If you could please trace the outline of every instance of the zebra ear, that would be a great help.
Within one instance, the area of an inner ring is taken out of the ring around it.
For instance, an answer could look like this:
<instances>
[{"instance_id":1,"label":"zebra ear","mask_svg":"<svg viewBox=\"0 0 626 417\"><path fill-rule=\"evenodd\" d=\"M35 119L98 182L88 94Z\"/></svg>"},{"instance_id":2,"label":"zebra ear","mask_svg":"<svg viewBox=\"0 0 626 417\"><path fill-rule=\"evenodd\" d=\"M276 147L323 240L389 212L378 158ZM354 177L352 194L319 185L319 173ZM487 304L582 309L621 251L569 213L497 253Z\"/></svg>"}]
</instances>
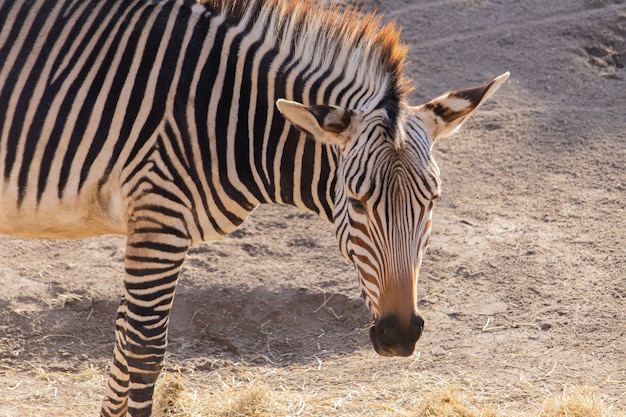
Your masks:
<instances>
[{"instance_id":1,"label":"zebra ear","mask_svg":"<svg viewBox=\"0 0 626 417\"><path fill-rule=\"evenodd\" d=\"M437 138L449 135L455 132L483 102L487 100L509 77L509 72L506 72L484 85L472 88L450 92L443 95L415 108L416 116L424 122L428 131L432 144Z\"/></svg>"},{"instance_id":2,"label":"zebra ear","mask_svg":"<svg viewBox=\"0 0 626 417\"><path fill-rule=\"evenodd\" d=\"M350 129L352 118L352 111L339 106L323 105L313 105L308 107L296 102L283 99L278 99L276 104L280 112L290 123L316 140L324 143L338 145L343 149L347 144L351 137L350 132L354 129Z\"/></svg>"}]
</instances>

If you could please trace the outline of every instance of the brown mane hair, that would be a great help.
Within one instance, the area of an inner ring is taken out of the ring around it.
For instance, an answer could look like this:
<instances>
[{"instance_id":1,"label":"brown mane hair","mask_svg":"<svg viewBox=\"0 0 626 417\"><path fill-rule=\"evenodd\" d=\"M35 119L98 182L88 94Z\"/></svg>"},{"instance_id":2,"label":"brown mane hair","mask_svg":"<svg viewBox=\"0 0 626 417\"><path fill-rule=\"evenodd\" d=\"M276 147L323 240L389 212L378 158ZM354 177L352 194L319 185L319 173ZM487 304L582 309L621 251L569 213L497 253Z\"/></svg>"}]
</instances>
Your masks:
<instances>
[{"instance_id":1,"label":"brown mane hair","mask_svg":"<svg viewBox=\"0 0 626 417\"><path fill-rule=\"evenodd\" d=\"M404 74L407 46L400 42L400 32L393 23L383 24L381 16L375 13L362 13L358 7L350 6L345 8L335 3L321 3L310 0L196 0L212 13L221 14L229 21L236 25L246 19L251 29L261 25L266 35L274 35L278 45L288 44L293 51L304 47L303 56L314 55L316 51L322 50L328 55L325 61L330 65L344 65L346 70L362 71L364 77L380 77L379 85L386 90L381 93L379 103L371 103L375 108L385 108L390 119L395 120L401 103L410 91L410 83ZM364 65L368 71L363 70Z\"/></svg>"}]
</instances>

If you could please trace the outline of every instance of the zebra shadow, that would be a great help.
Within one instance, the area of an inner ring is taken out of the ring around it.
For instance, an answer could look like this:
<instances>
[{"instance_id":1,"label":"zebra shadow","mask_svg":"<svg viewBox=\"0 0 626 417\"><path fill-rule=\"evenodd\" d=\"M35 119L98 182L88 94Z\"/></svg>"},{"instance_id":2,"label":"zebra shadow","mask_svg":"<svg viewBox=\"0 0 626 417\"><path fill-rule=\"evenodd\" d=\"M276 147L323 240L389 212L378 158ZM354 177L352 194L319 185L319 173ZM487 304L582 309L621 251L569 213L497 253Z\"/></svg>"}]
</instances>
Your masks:
<instances>
[{"instance_id":1,"label":"zebra shadow","mask_svg":"<svg viewBox=\"0 0 626 417\"><path fill-rule=\"evenodd\" d=\"M306 288L284 287L269 289L261 287L252 288L244 287L210 286L200 290L192 288L181 288L175 301L170 322L168 354L177 361L192 358L215 358L231 360L243 360L251 364L261 364L288 365L314 362L323 357L346 355L362 349L370 349L368 332L369 322L369 313L360 298L350 298L345 295Z\"/></svg>"},{"instance_id":2,"label":"zebra shadow","mask_svg":"<svg viewBox=\"0 0 626 417\"><path fill-rule=\"evenodd\" d=\"M198 288L181 285L175 300L170 320L167 359L173 363L214 364L218 361L244 361L249 364L284 366L315 363L320 359L350 354L360 349L371 349L368 333L369 313L360 298L350 298L342 294L287 286L270 289L239 286L209 285ZM36 309L19 309L14 306L41 304L41 300L26 295L3 303L1 313L3 325L0 329L0 363L16 369L29 369L35 364L45 364L47 370L69 371L82 369L90 363L108 367L114 344L114 322L119 299L80 297L66 300L63 305Z\"/></svg>"}]
</instances>

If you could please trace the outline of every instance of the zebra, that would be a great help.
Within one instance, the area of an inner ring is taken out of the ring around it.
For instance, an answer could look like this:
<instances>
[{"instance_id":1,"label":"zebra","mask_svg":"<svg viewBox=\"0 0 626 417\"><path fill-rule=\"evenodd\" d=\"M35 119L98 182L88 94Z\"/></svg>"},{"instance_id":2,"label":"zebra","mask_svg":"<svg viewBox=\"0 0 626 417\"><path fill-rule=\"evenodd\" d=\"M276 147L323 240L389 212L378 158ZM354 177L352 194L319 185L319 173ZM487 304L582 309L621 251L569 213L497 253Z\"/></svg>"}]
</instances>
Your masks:
<instances>
[{"instance_id":1,"label":"zebra","mask_svg":"<svg viewBox=\"0 0 626 417\"><path fill-rule=\"evenodd\" d=\"M408 105L411 82L404 73L408 47L400 41L400 30L374 13L362 14L358 9L293 0L38 0L23 2L0 0L0 233L21 237L56 239L111 234L126 235L122 300L117 313L113 359L101 412L101 416L150 416L155 382L163 366L169 316L179 275L188 250L195 245L219 238L236 229L260 203L291 204L334 224L340 251L354 265L365 304L372 313L370 338L376 352L383 356L410 356L425 324L417 309L417 277L430 236L433 203L440 193L440 174L431 152L436 140L457 130L472 113L508 79L507 72L478 87L449 92L419 106Z\"/></svg>"}]
</instances>

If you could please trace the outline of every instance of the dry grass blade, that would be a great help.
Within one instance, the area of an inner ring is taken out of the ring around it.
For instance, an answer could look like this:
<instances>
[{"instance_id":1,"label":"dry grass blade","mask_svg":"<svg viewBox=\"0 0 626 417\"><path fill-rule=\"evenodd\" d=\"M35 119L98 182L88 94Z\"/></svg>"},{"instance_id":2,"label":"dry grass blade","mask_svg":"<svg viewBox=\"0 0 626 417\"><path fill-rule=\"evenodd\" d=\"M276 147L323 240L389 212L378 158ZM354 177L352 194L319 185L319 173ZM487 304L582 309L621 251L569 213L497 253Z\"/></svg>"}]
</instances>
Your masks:
<instances>
[{"instance_id":1,"label":"dry grass blade","mask_svg":"<svg viewBox=\"0 0 626 417\"><path fill-rule=\"evenodd\" d=\"M544 409L538 417L606 417L613 416L598 390L590 387L567 387L561 396L546 399L544 403Z\"/></svg>"},{"instance_id":2,"label":"dry grass blade","mask_svg":"<svg viewBox=\"0 0 626 417\"><path fill-rule=\"evenodd\" d=\"M62 294L57 294L55 298L42 300L47 304L49 309L54 310L59 309L63 309L67 304L75 302L82 300L82 296L74 293L60 293Z\"/></svg>"}]
</instances>

